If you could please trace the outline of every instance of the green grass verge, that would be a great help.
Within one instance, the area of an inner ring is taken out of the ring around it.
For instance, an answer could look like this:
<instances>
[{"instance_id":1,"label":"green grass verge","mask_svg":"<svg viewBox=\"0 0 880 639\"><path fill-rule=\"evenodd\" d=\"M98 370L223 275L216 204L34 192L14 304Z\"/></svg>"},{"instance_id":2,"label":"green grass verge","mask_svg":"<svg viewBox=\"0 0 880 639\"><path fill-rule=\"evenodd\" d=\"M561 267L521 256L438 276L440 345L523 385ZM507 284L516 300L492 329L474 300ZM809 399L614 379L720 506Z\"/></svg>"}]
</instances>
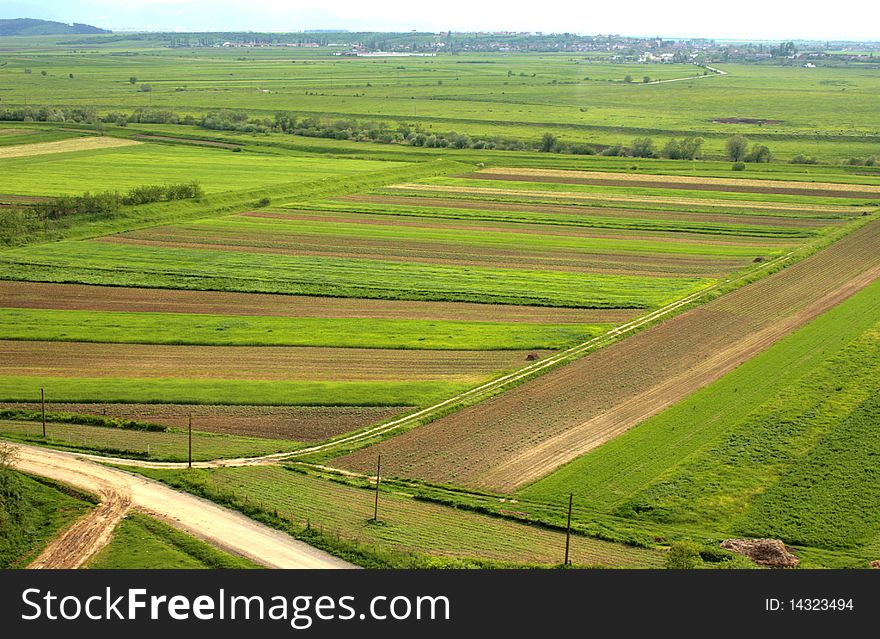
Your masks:
<instances>
[{"instance_id":1,"label":"green grass verge","mask_svg":"<svg viewBox=\"0 0 880 639\"><path fill-rule=\"evenodd\" d=\"M91 569L251 569L261 567L245 558L229 554L149 516L131 511L118 525L109 544L93 557L85 567Z\"/></svg>"}]
</instances>

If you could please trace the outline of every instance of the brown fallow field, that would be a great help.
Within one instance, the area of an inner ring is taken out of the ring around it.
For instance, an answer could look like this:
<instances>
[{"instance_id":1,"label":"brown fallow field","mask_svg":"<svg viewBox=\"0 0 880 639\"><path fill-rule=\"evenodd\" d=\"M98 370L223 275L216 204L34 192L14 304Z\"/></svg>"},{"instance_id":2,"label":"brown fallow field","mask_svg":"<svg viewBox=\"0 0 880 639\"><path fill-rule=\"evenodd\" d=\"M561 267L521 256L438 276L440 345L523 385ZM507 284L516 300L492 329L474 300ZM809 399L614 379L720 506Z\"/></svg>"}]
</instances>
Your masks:
<instances>
[{"instance_id":1,"label":"brown fallow field","mask_svg":"<svg viewBox=\"0 0 880 639\"><path fill-rule=\"evenodd\" d=\"M0 375L17 376L224 379L256 380L369 381L392 380L422 381L439 380L477 382L500 371L515 369L525 364L527 356L532 353L544 358L550 351L439 351L304 347L173 346L159 345L24 341L0 341Z\"/></svg>"},{"instance_id":2,"label":"brown fallow field","mask_svg":"<svg viewBox=\"0 0 880 639\"><path fill-rule=\"evenodd\" d=\"M505 393L365 449L334 460L337 467L368 472L380 453L387 474L507 492L520 488L617 435L713 381L792 331L880 277L880 221L873 221L820 252L792 266L614 344Z\"/></svg>"}]
</instances>

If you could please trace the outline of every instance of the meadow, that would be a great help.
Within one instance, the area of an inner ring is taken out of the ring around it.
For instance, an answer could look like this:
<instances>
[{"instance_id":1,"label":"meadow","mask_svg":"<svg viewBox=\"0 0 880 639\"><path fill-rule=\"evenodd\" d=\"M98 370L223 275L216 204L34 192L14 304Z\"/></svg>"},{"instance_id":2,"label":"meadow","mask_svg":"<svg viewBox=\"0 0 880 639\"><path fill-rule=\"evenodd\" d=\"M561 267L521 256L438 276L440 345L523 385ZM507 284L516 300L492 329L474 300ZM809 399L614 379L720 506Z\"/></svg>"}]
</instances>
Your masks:
<instances>
[{"instance_id":1,"label":"meadow","mask_svg":"<svg viewBox=\"0 0 880 639\"><path fill-rule=\"evenodd\" d=\"M333 57L331 49L166 49L153 42L91 42L88 47L21 40L17 51L14 38L5 54L0 80L13 89L3 99L10 104L58 104L95 107L104 112L145 108L172 108L184 113L200 113L221 108L244 109L258 116L284 110L309 115L419 124L427 130L537 140L545 129L571 142L626 143L636 135L655 135L661 143L675 134L703 135L708 155L721 156L725 137L735 132L746 132L786 159L799 153L830 159L876 154L880 121L872 104L879 79L857 67L815 68L718 64L727 74L662 84L642 84L642 78L669 79L703 74L693 65L624 65L582 54L464 54L426 59L374 59ZM730 117L776 120L764 126L715 122ZM785 99L779 99L778 87L786 86ZM638 80L630 85L623 81L628 74Z\"/></svg>"}]
</instances>

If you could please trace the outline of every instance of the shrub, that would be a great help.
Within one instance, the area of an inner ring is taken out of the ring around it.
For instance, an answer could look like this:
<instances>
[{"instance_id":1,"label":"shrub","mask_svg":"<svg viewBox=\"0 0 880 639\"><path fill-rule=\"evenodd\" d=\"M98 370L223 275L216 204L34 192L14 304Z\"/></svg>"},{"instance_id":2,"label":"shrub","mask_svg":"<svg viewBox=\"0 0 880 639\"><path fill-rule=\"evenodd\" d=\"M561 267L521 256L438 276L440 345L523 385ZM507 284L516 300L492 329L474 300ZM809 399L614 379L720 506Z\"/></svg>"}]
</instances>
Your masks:
<instances>
[{"instance_id":1,"label":"shrub","mask_svg":"<svg viewBox=\"0 0 880 639\"><path fill-rule=\"evenodd\" d=\"M746 168L746 164L743 162L735 162L732 166L732 170L735 171L744 171Z\"/></svg>"},{"instance_id":2,"label":"shrub","mask_svg":"<svg viewBox=\"0 0 880 639\"><path fill-rule=\"evenodd\" d=\"M696 543L689 541L682 541L673 543L667 555L665 565L667 569L694 569L699 567L703 562L700 554L701 548Z\"/></svg>"},{"instance_id":3,"label":"shrub","mask_svg":"<svg viewBox=\"0 0 880 639\"><path fill-rule=\"evenodd\" d=\"M803 165L812 164L817 164L817 158L813 156L806 156L799 154L792 158L789 162L792 164L805 164Z\"/></svg>"},{"instance_id":4,"label":"shrub","mask_svg":"<svg viewBox=\"0 0 880 639\"><path fill-rule=\"evenodd\" d=\"M654 141L650 138L645 137L641 138L637 138L632 141L631 153L634 157L651 158L657 156L654 145Z\"/></svg>"},{"instance_id":5,"label":"shrub","mask_svg":"<svg viewBox=\"0 0 880 639\"><path fill-rule=\"evenodd\" d=\"M766 145L754 144L745 159L746 162L761 163L769 163L772 159L772 155L769 148Z\"/></svg>"}]
</instances>

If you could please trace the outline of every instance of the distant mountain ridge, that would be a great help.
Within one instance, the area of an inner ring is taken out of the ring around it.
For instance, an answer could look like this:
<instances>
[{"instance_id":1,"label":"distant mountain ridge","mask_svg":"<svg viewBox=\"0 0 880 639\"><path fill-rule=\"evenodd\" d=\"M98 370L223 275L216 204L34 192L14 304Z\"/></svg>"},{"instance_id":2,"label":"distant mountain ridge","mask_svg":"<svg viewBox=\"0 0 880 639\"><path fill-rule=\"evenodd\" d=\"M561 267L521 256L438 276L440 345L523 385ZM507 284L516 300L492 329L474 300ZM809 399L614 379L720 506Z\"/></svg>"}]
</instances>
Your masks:
<instances>
[{"instance_id":1,"label":"distant mountain ridge","mask_svg":"<svg viewBox=\"0 0 880 639\"><path fill-rule=\"evenodd\" d=\"M28 36L51 35L96 34L110 33L112 32L90 25L77 23L71 24L37 19L20 18L16 19L0 19L0 36Z\"/></svg>"}]
</instances>

